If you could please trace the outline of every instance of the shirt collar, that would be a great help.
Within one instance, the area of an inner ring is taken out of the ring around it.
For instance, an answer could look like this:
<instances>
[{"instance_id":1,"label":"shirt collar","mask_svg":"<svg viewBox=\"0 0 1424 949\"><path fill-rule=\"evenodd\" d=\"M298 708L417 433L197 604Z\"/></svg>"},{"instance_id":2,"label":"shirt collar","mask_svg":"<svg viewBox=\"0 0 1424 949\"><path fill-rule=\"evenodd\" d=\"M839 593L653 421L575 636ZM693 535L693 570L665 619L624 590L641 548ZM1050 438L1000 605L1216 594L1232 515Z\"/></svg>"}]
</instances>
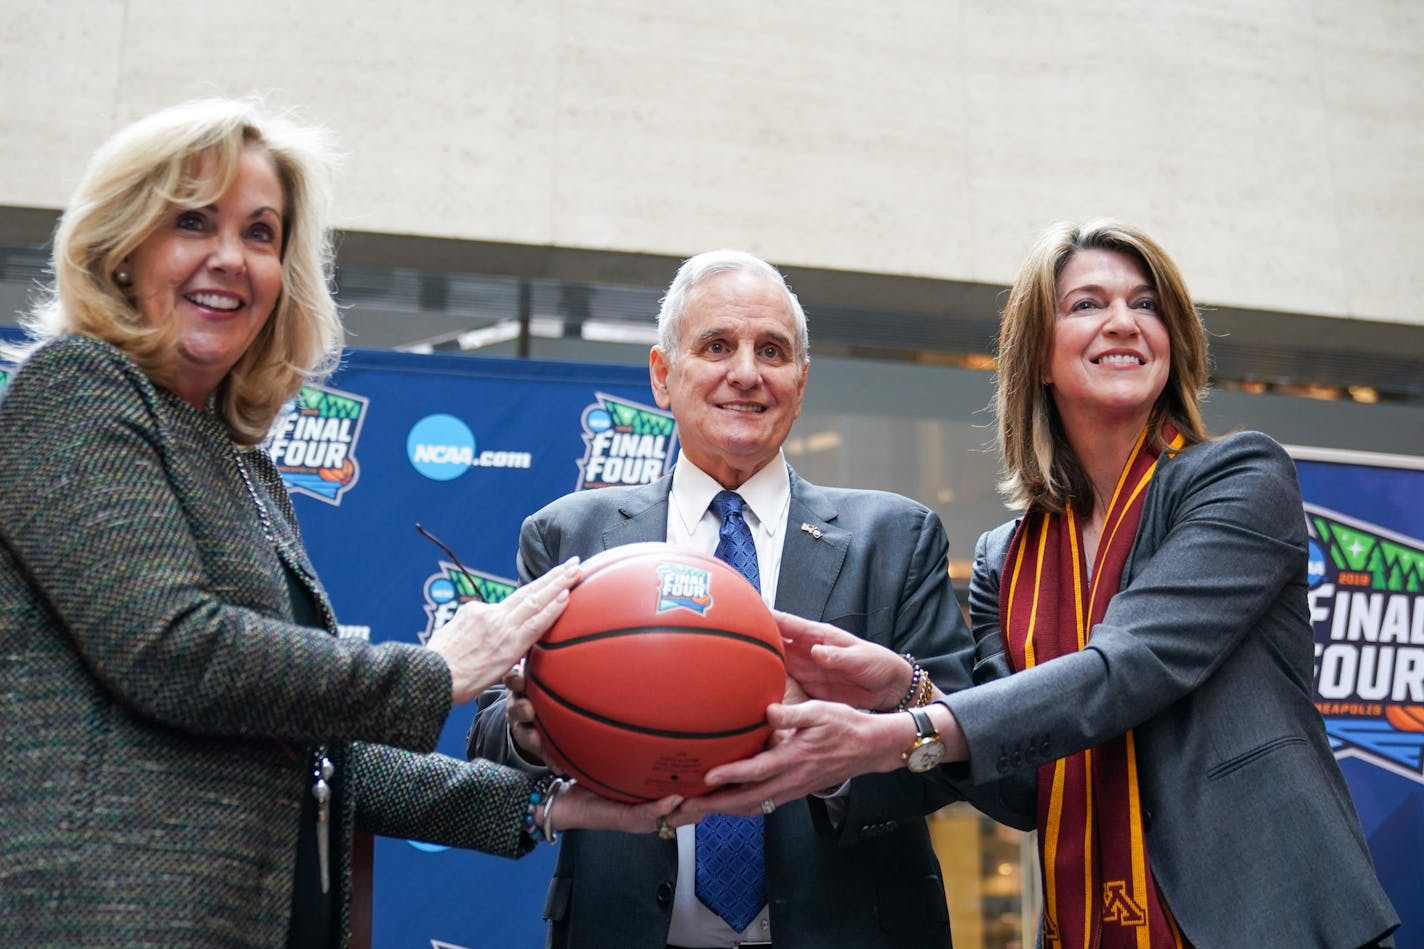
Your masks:
<instances>
[{"instance_id":1,"label":"shirt collar","mask_svg":"<svg viewBox=\"0 0 1424 949\"><path fill-rule=\"evenodd\" d=\"M749 525L773 536L783 531L789 504L789 470L782 451L776 457L735 490L743 499L752 516L748 521ZM675 466L669 501L689 535L707 510L713 498L723 487L684 455L680 455Z\"/></svg>"}]
</instances>

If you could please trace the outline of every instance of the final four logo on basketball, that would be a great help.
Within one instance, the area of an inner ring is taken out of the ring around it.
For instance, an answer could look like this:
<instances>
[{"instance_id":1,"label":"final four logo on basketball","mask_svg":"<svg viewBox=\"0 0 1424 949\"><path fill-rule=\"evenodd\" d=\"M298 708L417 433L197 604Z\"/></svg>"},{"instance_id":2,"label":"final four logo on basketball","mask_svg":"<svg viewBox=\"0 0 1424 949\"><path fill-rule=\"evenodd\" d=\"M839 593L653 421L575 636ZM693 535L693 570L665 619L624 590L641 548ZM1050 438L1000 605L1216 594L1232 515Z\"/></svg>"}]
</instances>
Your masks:
<instances>
[{"instance_id":1,"label":"final four logo on basketball","mask_svg":"<svg viewBox=\"0 0 1424 949\"><path fill-rule=\"evenodd\" d=\"M691 610L699 614L705 614L712 604L710 589L710 576L707 570L689 565L677 563L667 563L658 567L659 587L658 612L678 608Z\"/></svg>"},{"instance_id":2,"label":"final four logo on basketball","mask_svg":"<svg viewBox=\"0 0 1424 949\"><path fill-rule=\"evenodd\" d=\"M676 429L671 413L653 407L627 401L602 393L594 393L598 401L584 408L581 420L586 448L584 458L579 462L580 478L575 490L586 490L617 485L647 484L657 480L671 469L676 449Z\"/></svg>"},{"instance_id":3,"label":"final four logo on basketball","mask_svg":"<svg viewBox=\"0 0 1424 949\"><path fill-rule=\"evenodd\" d=\"M301 388L297 396L284 407L262 447L267 451L278 468L290 493L306 495L339 507L342 496L356 484L359 476L355 453L369 400L359 395L321 386L308 385Z\"/></svg>"}]
</instances>

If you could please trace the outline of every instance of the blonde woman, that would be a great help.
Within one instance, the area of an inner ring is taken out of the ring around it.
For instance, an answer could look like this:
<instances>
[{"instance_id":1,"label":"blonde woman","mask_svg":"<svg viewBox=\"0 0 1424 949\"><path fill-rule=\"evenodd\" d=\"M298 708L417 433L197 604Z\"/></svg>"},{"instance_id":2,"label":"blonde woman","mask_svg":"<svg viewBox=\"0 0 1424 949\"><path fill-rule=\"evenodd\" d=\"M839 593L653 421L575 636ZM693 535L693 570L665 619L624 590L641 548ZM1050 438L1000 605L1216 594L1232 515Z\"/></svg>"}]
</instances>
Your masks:
<instances>
[{"instance_id":1,"label":"blonde woman","mask_svg":"<svg viewBox=\"0 0 1424 949\"><path fill-rule=\"evenodd\" d=\"M98 938L115 945L306 947L346 944L353 828L517 856L569 826L653 832L676 798L632 809L490 764L430 755L449 711L499 679L561 612L578 567L571 561L495 606L468 605L424 647L339 640L333 610L302 546L289 498L270 459L255 449L285 401L333 367L343 335L329 287L324 137L243 101L207 100L164 110L121 130L95 154L55 234L53 296L28 318L29 341L0 404L0 750L0 917L9 945L68 944Z\"/></svg>"}]
</instances>

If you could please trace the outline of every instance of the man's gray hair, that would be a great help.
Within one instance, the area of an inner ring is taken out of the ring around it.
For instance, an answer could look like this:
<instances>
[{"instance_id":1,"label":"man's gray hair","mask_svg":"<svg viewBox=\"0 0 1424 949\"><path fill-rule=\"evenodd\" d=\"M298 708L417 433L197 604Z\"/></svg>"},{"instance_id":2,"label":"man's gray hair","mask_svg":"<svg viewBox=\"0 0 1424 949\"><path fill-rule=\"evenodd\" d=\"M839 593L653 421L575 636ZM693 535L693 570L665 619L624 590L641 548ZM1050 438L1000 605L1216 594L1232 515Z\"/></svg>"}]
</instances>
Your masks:
<instances>
[{"instance_id":1,"label":"man's gray hair","mask_svg":"<svg viewBox=\"0 0 1424 949\"><path fill-rule=\"evenodd\" d=\"M688 259L682 264L661 301L658 317L658 346L670 365L675 360L678 348L680 324L688 294L703 282L719 274L731 272L745 272L760 275L774 282L784 290L789 300L795 324L794 357L799 365L804 366L809 358L809 336L805 314L798 299L788 286L783 275L764 260L743 251L722 249L702 253Z\"/></svg>"}]
</instances>

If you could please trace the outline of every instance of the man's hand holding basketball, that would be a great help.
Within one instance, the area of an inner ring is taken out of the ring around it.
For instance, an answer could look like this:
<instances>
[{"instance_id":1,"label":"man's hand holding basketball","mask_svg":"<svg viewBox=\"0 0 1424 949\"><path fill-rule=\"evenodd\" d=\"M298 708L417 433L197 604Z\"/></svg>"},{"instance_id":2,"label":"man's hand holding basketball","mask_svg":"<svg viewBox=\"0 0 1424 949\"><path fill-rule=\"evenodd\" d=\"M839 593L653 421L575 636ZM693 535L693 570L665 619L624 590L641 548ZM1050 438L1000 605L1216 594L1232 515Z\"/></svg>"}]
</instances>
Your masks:
<instances>
[{"instance_id":1,"label":"man's hand holding basketball","mask_svg":"<svg viewBox=\"0 0 1424 949\"><path fill-rule=\"evenodd\" d=\"M533 724L535 717L533 704L525 693L524 664L522 660L505 675L503 682L506 692L506 716L511 738L519 754L531 764L546 764L543 753L541 736Z\"/></svg>"}]
</instances>

